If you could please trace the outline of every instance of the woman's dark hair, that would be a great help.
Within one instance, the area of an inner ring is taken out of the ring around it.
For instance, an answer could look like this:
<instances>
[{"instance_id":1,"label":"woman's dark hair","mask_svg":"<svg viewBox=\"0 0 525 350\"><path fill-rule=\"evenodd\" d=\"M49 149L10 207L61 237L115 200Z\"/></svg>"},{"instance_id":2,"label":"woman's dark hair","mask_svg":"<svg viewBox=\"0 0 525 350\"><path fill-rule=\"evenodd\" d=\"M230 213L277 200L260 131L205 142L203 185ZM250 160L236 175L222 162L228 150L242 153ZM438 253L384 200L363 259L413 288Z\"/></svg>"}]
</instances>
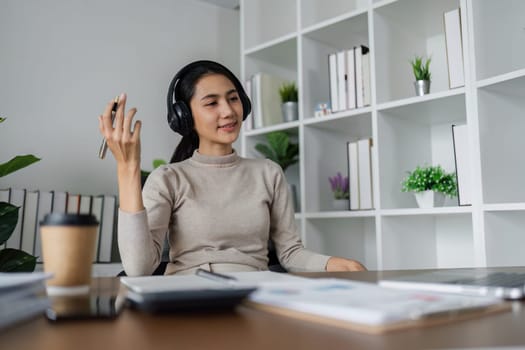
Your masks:
<instances>
[{"instance_id":1,"label":"woman's dark hair","mask_svg":"<svg viewBox=\"0 0 525 350\"><path fill-rule=\"evenodd\" d=\"M231 80L229 76L231 73L225 70L221 66L217 65L202 64L194 66L181 77L176 86L175 93L175 99L178 101L183 101L191 111L190 101L195 92L195 87L198 81L204 76L212 74L220 74ZM180 162L191 157L199 145L199 139L197 131L193 130L190 134L183 136L176 148L171 158L170 163Z\"/></svg>"}]
</instances>

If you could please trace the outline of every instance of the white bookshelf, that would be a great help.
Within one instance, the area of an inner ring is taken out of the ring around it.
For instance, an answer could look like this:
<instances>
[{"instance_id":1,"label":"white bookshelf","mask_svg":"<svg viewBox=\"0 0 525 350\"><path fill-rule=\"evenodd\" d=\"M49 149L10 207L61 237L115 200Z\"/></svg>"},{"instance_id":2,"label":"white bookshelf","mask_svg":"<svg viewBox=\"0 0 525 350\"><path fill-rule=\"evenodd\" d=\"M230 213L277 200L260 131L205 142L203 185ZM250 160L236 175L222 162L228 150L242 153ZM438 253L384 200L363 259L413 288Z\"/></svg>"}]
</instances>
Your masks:
<instances>
[{"instance_id":1,"label":"white bookshelf","mask_svg":"<svg viewBox=\"0 0 525 350\"><path fill-rule=\"evenodd\" d=\"M253 149L270 131L287 130L300 145L300 163L286 171L288 181L297 187L300 204L296 217L305 245L314 251L359 259L370 269L393 269L525 265L525 256L521 247L525 246L525 160L520 156L525 148L525 41L522 16L525 11L525 2L518 0L330 0L241 0L241 68L243 79L259 72L274 74L297 83L299 90L299 121L242 132L241 153L249 157L261 156ZM457 199L447 199L443 208L419 209L413 195L401 192L401 182L407 171L424 164L440 164L448 171L455 171L451 125L469 124L472 196L472 206L458 206ZM361 44L370 47L371 103L368 107L338 112L325 117L314 117L315 104L329 100L328 54ZM347 174L346 142L369 137L373 139L372 159L374 210L333 211L330 206L332 197L327 178L338 171ZM459 7L461 11L465 87L449 89L443 13ZM432 77L431 94L421 97L415 97L410 60L416 54L430 56Z\"/></svg>"}]
</instances>

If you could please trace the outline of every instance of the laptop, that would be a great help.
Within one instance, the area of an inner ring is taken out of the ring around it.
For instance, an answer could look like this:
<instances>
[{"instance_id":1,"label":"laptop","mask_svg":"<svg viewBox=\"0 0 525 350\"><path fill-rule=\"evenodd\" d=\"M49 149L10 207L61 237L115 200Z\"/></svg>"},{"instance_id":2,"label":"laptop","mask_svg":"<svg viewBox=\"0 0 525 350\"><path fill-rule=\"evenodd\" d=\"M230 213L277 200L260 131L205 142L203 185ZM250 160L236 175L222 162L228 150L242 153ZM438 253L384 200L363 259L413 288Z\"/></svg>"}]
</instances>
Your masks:
<instances>
[{"instance_id":1,"label":"laptop","mask_svg":"<svg viewBox=\"0 0 525 350\"><path fill-rule=\"evenodd\" d=\"M525 269L518 270L514 268L491 270L473 269L466 269L448 270L448 269L420 272L401 276L380 278L378 282L380 286L395 288L430 291L468 295L492 296L507 299L521 299L525 298Z\"/></svg>"}]
</instances>

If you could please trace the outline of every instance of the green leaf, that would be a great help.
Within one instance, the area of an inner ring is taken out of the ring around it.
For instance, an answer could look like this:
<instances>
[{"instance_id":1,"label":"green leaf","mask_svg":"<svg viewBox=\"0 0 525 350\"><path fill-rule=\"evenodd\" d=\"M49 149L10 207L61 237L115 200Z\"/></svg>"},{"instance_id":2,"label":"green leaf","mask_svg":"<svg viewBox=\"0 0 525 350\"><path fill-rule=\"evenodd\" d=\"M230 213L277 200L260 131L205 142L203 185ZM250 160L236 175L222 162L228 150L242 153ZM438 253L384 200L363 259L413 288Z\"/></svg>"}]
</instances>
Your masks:
<instances>
[{"instance_id":1,"label":"green leaf","mask_svg":"<svg viewBox=\"0 0 525 350\"><path fill-rule=\"evenodd\" d=\"M7 162L0 164L0 177L3 177L11 173L28 166L40 160L41 159L31 155L23 155L21 156L16 156Z\"/></svg>"},{"instance_id":2,"label":"green leaf","mask_svg":"<svg viewBox=\"0 0 525 350\"><path fill-rule=\"evenodd\" d=\"M15 249L9 248L0 251L0 272L33 272L35 268L36 264L36 257L26 253L27 252Z\"/></svg>"},{"instance_id":3,"label":"green leaf","mask_svg":"<svg viewBox=\"0 0 525 350\"><path fill-rule=\"evenodd\" d=\"M19 207L13 205L5 202L0 202L0 245L5 243L9 238L14 230L16 226L18 219L18 215Z\"/></svg>"},{"instance_id":4,"label":"green leaf","mask_svg":"<svg viewBox=\"0 0 525 350\"><path fill-rule=\"evenodd\" d=\"M274 132L268 134L267 137L269 143L277 155L277 157L281 158L286 156L286 151L288 147L289 142L289 138L287 134L283 132Z\"/></svg>"},{"instance_id":5,"label":"green leaf","mask_svg":"<svg viewBox=\"0 0 525 350\"><path fill-rule=\"evenodd\" d=\"M273 150L267 145L263 144L257 144L255 147L256 150L262 154L267 158L272 160L276 162L278 162L277 157Z\"/></svg>"},{"instance_id":6,"label":"green leaf","mask_svg":"<svg viewBox=\"0 0 525 350\"><path fill-rule=\"evenodd\" d=\"M4 122L6 119L7 118L0 117L0 123Z\"/></svg>"},{"instance_id":7,"label":"green leaf","mask_svg":"<svg viewBox=\"0 0 525 350\"><path fill-rule=\"evenodd\" d=\"M162 159L154 159L153 162L153 167L154 169L158 168L158 167L166 164L166 161Z\"/></svg>"}]
</instances>

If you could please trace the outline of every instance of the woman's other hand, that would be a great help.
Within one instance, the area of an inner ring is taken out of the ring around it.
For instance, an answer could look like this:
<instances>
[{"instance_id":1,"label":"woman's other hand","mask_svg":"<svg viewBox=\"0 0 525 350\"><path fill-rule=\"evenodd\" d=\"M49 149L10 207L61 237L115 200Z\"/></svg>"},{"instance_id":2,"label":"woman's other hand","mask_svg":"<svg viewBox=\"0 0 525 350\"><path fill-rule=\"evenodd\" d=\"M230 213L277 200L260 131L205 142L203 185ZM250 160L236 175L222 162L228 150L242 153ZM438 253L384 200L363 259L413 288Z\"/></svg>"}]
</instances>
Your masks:
<instances>
[{"instance_id":1,"label":"woman's other hand","mask_svg":"<svg viewBox=\"0 0 525 350\"><path fill-rule=\"evenodd\" d=\"M330 257L327 263L326 268L327 272L350 271L367 271L366 267L359 262L355 260L338 257Z\"/></svg>"}]
</instances>

